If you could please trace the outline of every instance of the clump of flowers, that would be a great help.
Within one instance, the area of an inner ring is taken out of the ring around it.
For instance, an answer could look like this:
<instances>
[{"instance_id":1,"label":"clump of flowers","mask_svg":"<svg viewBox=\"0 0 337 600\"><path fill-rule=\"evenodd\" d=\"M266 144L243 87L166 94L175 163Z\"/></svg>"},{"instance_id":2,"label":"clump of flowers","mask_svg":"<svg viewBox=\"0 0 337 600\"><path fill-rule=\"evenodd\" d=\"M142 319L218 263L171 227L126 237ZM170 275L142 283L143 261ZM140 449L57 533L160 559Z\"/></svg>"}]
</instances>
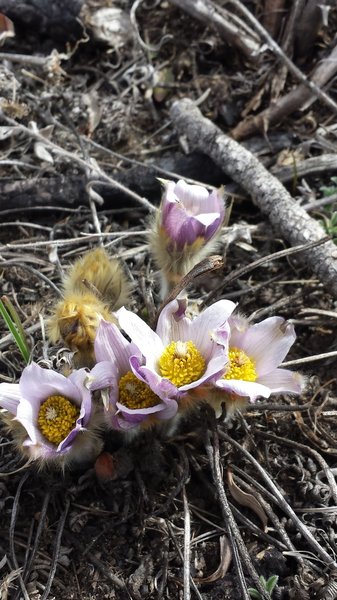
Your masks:
<instances>
[{"instance_id":1,"label":"clump of flowers","mask_svg":"<svg viewBox=\"0 0 337 600\"><path fill-rule=\"evenodd\" d=\"M204 401L212 406L219 415L224 404L228 414L259 397L267 398L272 394L283 392L300 394L305 380L298 374L282 368L282 362L295 340L295 333L292 325L280 317L272 317L255 324L235 313L236 305L227 299L219 300L201 312L197 310L192 314L186 298L179 297L166 303L160 313L155 329L134 312L125 308L131 287L121 266L102 249L95 249L74 263L63 283L63 298L55 307L48 326L49 337L53 343L60 338L74 351L72 372L67 376L51 369L46 369L33 362L23 370L19 383L0 383L0 407L6 411L0 413L12 435L18 450L29 459L63 468L74 463L93 463L103 448L103 434L119 431L124 435L155 427L160 428L165 424L172 430L183 414L187 415ZM188 184L181 180L176 183L165 180L162 201L152 228L151 249L162 276L162 291L171 289L202 258L212 250L213 242L219 238L225 214L224 195L222 190L209 191L203 186Z\"/></svg>"},{"instance_id":2,"label":"clump of flowers","mask_svg":"<svg viewBox=\"0 0 337 600\"><path fill-rule=\"evenodd\" d=\"M155 332L139 316L122 307L116 314L119 324L139 350L141 359L136 355L131 358L130 362L134 375L145 383L160 397L164 397L169 384L171 393L178 403L178 410L182 409L190 400L190 391L203 385L222 373L227 360L226 349L213 338L218 327L226 330L226 323L229 316L235 308L235 304L227 300L220 300L193 319L186 316L186 299L178 299L171 302L164 308L159 317Z\"/></svg>"},{"instance_id":3,"label":"clump of flowers","mask_svg":"<svg viewBox=\"0 0 337 600\"><path fill-rule=\"evenodd\" d=\"M173 287L203 258L211 252L220 234L225 215L225 208L224 193L222 188L210 192L203 186L187 184L184 180L180 180L176 183L172 181L161 180L164 187L161 205L152 227L150 238L151 250L162 277L162 297Z\"/></svg>"}]
</instances>

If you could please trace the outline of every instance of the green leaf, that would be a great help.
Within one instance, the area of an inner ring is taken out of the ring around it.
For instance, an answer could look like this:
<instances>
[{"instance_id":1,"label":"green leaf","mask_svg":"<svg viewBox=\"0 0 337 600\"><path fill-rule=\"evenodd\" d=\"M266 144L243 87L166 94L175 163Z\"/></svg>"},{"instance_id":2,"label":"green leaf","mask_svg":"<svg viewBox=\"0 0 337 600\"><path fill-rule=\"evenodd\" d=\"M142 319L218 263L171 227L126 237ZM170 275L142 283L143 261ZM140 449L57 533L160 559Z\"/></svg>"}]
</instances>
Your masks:
<instances>
[{"instance_id":1,"label":"green leaf","mask_svg":"<svg viewBox=\"0 0 337 600\"><path fill-rule=\"evenodd\" d=\"M254 588L248 588L248 592L252 598L256 599L257 600L261 600L261 594Z\"/></svg>"},{"instance_id":2,"label":"green leaf","mask_svg":"<svg viewBox=\"0 0 337 600\"><path fill-rule=\"evenodd\" d=\"M26 336L16 310L13 305L7 297L3 296L0 300L0 314L5 322L8 329L12 335L17 346L23 358L27 365L30 361L30 351L26 340Z\"/></svg>"},{"instance_id":3,"label":"green leaf","mask_svg":"<svg viewBox=\"0 0 337 600\"><path fill-rule=\"evenodd\" d=\"M266 583L265 587L267 592L271 595L274 589L278 582L279 577L277 575L273 575L269 577L269 578L266 582Z\"/></svg>"}]
</instances>

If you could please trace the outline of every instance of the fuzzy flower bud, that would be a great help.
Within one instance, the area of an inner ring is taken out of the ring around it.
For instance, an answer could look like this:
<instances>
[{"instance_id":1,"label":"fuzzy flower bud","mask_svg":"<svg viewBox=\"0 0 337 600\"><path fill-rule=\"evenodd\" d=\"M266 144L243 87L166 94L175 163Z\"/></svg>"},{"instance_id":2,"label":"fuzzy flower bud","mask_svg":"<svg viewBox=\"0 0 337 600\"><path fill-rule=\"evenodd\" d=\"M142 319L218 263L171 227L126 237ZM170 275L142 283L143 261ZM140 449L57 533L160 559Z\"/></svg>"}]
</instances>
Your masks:
<instances>
[{"instance_id":1,"label":"fuzzy flower bud","mask_svg":"<svg viewBox=\"0 0 337 600\"><path fill-rule=\"evenodd\" d=\"M210 241L216 241L221 230L225 213L224 193L221 188L210 192L204 187L197 185L191 185L182 180L175 182L162 180L164 191L161 204L152 229L151 238L151 248L158 267L162 270L163 278L163 292L167 293L167 288L173 287L185 275L203 258L213 250Z\"/></svg>"}]
</instances>

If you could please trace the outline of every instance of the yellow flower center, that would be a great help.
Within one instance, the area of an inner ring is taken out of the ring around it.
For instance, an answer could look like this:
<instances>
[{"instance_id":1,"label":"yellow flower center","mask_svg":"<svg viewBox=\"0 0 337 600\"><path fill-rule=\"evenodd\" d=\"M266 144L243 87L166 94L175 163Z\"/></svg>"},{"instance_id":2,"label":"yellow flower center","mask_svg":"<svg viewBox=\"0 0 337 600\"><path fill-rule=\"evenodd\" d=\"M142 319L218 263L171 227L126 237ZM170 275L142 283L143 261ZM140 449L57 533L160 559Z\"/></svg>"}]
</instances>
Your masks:
<instances>
[{"instance_id":1,"label":"yellow flower center","mask_svg":"<svg viewBox=\"0 0 337 600\"><path fill-rule=\"evenodd\" d=\"M80 409L71 401L63 396L53 395L46 399L41 406L38 415L38 424L41 432L48 441L58 445L72 430L80 413Z\"/></svg>"},{"instance_id":2,"label":"yellow flower center","mask_svg":"<svg viewBox=\"0 0 337 600\"><path fill-rule=\"evenodd\" d=\"M227 371L223 377L227 380L231 380L233 379L253 382L257 380L257 375L255 367L255 363L243 350L234 347L229 350L229 365Z\"/></svg>"},{"instance_id":3,"label":"yellow flower center","mask_svg":"<svg viewBox=\"0 0 337 600\"><path fill-rule=\"evenodd\" d=\"M139 379L130 371L120 378L119 385L119 402L130 409L140 409L152 407L160 403L160 399L151 389L148 385Z\"/></svg>"},{"instance_id":4,"label":"yellow flower center","mask_svg":"<svg viewBox=\"0 0 337 600\"><path fill-rule=\"evenodd\" d=\"M192 341L183 342L178 340L177 342L171 342L165 349L159 360L159 366L160 374L169 380L178 387L194 382L205 372L205 361L203 357Z\"/></svg>"}]
</instances>

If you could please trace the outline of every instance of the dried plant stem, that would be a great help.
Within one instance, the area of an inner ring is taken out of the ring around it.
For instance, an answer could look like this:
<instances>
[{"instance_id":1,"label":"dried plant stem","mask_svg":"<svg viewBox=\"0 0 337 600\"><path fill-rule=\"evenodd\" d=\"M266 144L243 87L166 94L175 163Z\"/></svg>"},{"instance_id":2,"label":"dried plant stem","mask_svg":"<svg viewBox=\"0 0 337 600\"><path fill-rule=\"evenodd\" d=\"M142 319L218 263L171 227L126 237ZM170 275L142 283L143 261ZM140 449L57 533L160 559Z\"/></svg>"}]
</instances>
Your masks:
<instances>
[{"instance_id":1,"label":"dried plant stem","mask_svg":"<svg viewBox=\"0 0 337 600\"><path fill-rule=\"evenodd\" d=\"M184 600L190 600L191 596L190 589L190 549L191 551L190 543L191 527L190 518L190 514L186 492L185 486L183 486L182 493L183 497L184 513L184 596Z\"/></svg>"},{"instance_id":2,"label":"dried plant stem","mask_svg":"<svg viewBox=\"0 0 337 600\"><path fill-rule=\"evenodd\" d=\"M21 493L22 488L27 479L29 475L29 471L26 471L19 482L13 504L9 533L10 551L11 557L14 567L18 572L18 578L23 596L25 600L30 600L29 595L20 572L17 560L16 555L14 540L14 536L16 521L19 505L19 501Z\"/></svg>"},{"instance_id":3,"label":"dried plant stem","mask_svg":"<svg viewBox=\"0 0 337 600\"><path fill-rule=\"evenodd\" d=\"M40 142L52 152L81 166L87 173L90 172L97 178L106 183L107 183L128 195L151 212L155 211L156 209L147 199L140 196L126 187L109 176L100 168L96 162L89 159L87 160L82 158L73 152L68 151L57 144L46 138L33 128L27 127L8 117L0 110L0 118L9 125L17 128L17 131L20 131L29 137Z\"/></svg>"},{"instance_id":4,"label":"dried plant stem","mask_svg":"<svg viewBox=\"0 0 337 600\"><path fill-rule=\"evenodd\" d=\"M26 563L23 570L23 581L26 583L30 575L31 571L38 548L39 541L42 533L46 525L45 521L50 498L50 493L48 490L45 494L43 504L41 510L39 514L39 519L34 542L34 546L29 555L28 551L27 556ZM14 600L18 600L20 594L19 590Z\"/></svg>"},{"instance_id":5,"label":"dried plant stem","mask_svg":"<svg viewBox=\"0 0 337 600\"><path fill-rule=\"evenodd\" d=\"M238 526L235 520L225 493L223 484L220 460L219 441L216 425L214 422L213 435L213 447L209 438L209 434L207 431L205 442L205 447L213 474L213 478L217 491L223 516L228 532L228 536L232 546L234 564L236 568L242 595L242 600L251 600L242 567L241 560L243 561L246 569L253 581L254 585L259 592L262 600L270 600L270 596L261 585L258 575L252 563L247 549L243 540Z\"/></svg>"},{"instance_id":6,"label":"dried plant stem","mask_svg":"<svg viewBox=\"0 0 337 600\"><path fill-rule=\"evenodd\" d=\"M71 500L67 499L64 509L59 521L56 534L55 540L54 549L51 561L51 567L49 573L47 582L41 600L47 600L53 581L56 572L57 566L57 562L60 549L61 545L62 537L67 515L70 505L70 501Z\"/></svg>"},{"instance_id":7,"label":"dried plant stem","mask_svg":"<svg viewBox=\"0 0 337 600\"><path fill-rule=\"evenodd\" d=\"M264 131L270 125L282 121L286 116L316 100L312 90L304 83L302 83L280 98L273 104L255 116L249 116L238 124L231 132L231 136L235 139L239 140L250 136L257 131ZM318 63L311 76L310 82L321 87L327 84L334 77L337 67L337 45L326 58Z\"/></svg>"},{"instance_id":8,"label":"dried plant stem","mask_svg":"<svg viewBox=\"0 0 337 600\"><path fill-rule=\"evenodd\" d=\"M183 99L175 102L171 109L171 116L179 134L185 136L192 150L198 150L210 156L223 170L229 176L243 187L253 197L256 204L263 213L267 215L277 232L283 236L293 245L304 244L310 241L318 241L325 237L325 233L320 224L310 217L303 208L294 202L290 195L281 183L264 168L257 158L235 141L227 136L214 124L203 116L198 108L188 99ZM333 296L337 298L337 249L333 242L329 241L323 245L302 253L301 257L305 260L306 264L319 278Z\"/></svg>"},{"instance_id":9,"label":"dried plant stem","mask_svg":"<svg viewBox=\"0 0 337 600\"><path fill-rule=\"evenodd\" d=\"M292 74L305 86L309 88L310 92L323 102L335 113L337 113L337 104L323 91L320 88L315 82L307 78L307 77L293 62L283 51L280 47L261 24L243 4L240 0L230 0L231 4L236 7L239 12L248 20L258 33L266 42L275 55L281 60Z\"/></svg>"},{"instance_id":10,"label":"dried plant stem","mask_svg":"<svg viewBox=\"0 0 337 600\"><path fill-rule=\"evenodd\" d=\"M323 471L330 486L331 494L336 506L337 504L337 484L332 470L319 452L313 448L290 439L277 436L275 434L271 434L267 432L263 432L259 431L258 435L290 446L291 447L296 448L303 451L303 452L311 454L313 458L317 461Z\"/></svg>"},{"instance_id":11,"label":"dried plant stem","mask_svg":"<svg viewBox=\"0 0 337 600\"><path fill-rule=\"evenodd\" d=\"M260 474L267 485L279 502L279 505L282 509L294 523L299 531L307 541L311 547L315 555L319 556L327 565L337 569L337 563L316 540L310 530L305 526L285 499L277 486L272 480L268 474L256 459L236 441L227 434L225 432L219 431L219 437L228 442L246 457L249 462L251 462Z\"/></svg>"},{"instance_id":12,"label":"dried plant stem","mask_svg":"<svg viewBox=\"0 0 337 600\"><path fill-rule=\"evenodd\" d=\"M261 44L259 38L254 31L251 30L244 21L241 21L239 17L226 9L221 9L214 3L209 0L170 0L170 2L185 11L193 17L216 29L223 38L230 44L235 46L248 57L252 59L256 58L261 50Z\"/></svg>"}]
</instances>

